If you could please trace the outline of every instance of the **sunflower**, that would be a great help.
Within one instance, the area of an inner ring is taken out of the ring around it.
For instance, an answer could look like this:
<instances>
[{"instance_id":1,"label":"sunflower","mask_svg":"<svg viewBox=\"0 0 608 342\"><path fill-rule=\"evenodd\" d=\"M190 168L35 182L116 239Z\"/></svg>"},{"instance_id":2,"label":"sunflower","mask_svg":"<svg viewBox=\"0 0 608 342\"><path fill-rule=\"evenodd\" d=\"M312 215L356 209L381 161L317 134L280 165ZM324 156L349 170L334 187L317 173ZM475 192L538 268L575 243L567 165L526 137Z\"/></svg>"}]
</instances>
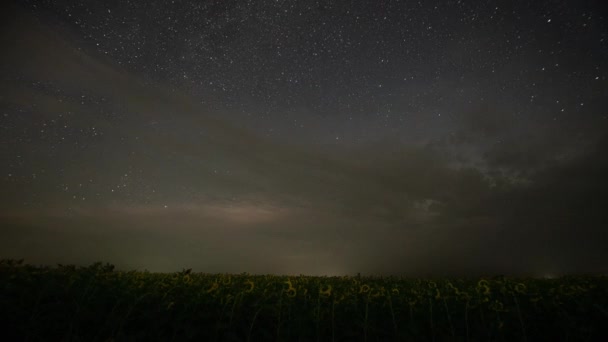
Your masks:
<instances>
[{"instance_id":1,"label":"sunflower","mask_svg":"<svg viewBox=\"0 0 608 342\"><path fill-rule=\"evenodd\" d=\"M244 283L249 285L250 286L249 289L248 289L244 291L248 293L252 292L255 287L255 286L254 282L248 279Z\"/></svg>"},{"instance_id":2,"label":"sunflower","mask_svg":"<svg viewBox=\"0 0 608 342\"><path fill-rule=\"evenodd\" d=\"M490 289L488 281L484 279L481 279L478 283L476 289L478 293L481 293L485 295L489 295L490 293Z\"/></svg>"},{"instance_id":3,"label":"sunflower","mask_svg":"<svg viewBox=\"0 0 608 342\"><path fill-rule=\"evenodd\" d=\"M319 294L327 297L331 296L332 291L332 287L331 285L327 285L327 287L324 291L322 287L319 288Z\"/></svg>"},{"instance_id":4,"label":"sunflower","mask_svg":"<svg viewBox=\"0 0 608 342\"><path fill-rule=\"evenodd\" d=\"M506 310L504 308L504 307L503 303L497 300L495 300L490 304L490 308L495 311L500 312L506 312Z\"/></svg>"},{"instance_id":5,"label":"sunflower","mask_svg":"<svg viewBox=\"0 0 608 342\"><path fill-rule=\"evenodd\" d=\"M206 293L210 293L217 290L219 288L219 284L216 282L214 282L211 287L207 291L206 289Z\"/></svg>"},{"instance_id":6,"label":"sunflower","mask_svg":"<svg viewBox=\"0 0 608 342\"><path fill-rule=\"evenodd\" d=\"M467 301L468 301L472 298L471 297L468 292L464 291L458 291L457 294L460 300Z\"/></svg>"},{"instance_id":7,"label":"sunflower","mask_svg":"<svg viewBox=\"0 0 608 342\"><path fill-rule=\"evenodd\" d=\"M381 288L375 291L373 291L370 293L372 298L377 298L384 295L385 293L385 289L386 288L382 287Z\"/></svg>"},{"instance_id":8,"label":"sunflower","mask_svg":"<svg viewBox=\"0 0 608 342\"><path fill-rule=\"evenodd\" d=\"M460 291L459 290L458 288L454 286L451 282L448 282L447 285L447 287L454 291L454 293L456 293L458 295Z\"/></svg>"},{"instance_id":9,"label":"sunflower","mask_svg":"<svg viewBox=\"0 0 608 342\"><path fill-rule=\"evenodd\" d=\"M522 283L519 283L515 285L515 291L518 293L522 294L526 293L526 285Z\"/></svg>"},{"instance_id":10,"label":"sunflower","mask_svg":"<svg viewBox=\"0 0 608 342\"><path fill-rule=\"evenodd\" d=\"M295 288L291 287L286 291L288 297L293 298L296 296L297 292L297 290Z\"/></svg>"}]
</instances>

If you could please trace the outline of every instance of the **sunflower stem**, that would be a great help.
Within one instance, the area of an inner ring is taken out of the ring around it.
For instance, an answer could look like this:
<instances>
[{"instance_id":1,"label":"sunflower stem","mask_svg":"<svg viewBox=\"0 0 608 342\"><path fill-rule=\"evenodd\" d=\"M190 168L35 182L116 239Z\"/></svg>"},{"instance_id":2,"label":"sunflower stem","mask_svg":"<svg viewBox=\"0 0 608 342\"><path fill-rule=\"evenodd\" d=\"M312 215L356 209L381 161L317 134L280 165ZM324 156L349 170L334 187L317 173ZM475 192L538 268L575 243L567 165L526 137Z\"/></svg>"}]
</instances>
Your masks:
<instances>
[{"instance_id":1,"label":"sunflower stem","mask_svg":"<svg viewBox=\"0 0 608 342\"><path fill-rule=\"evenodd\" d=\"M393 308L391 296L389 293L388 297L390 310L391 312L393 326L395 338L398 338L398 331Z\"/></svg>"},{"instance_id":2,"label":"sunflower stem","mask_svg":"<svg viewBox=\"0 0 608 342\"><path fill-rule=\"evenodd\" d=\"M444 306L447 314L449 326L450 326L451 334L453 339L455 338L455 334L454 327L453 328L451 317L445 297L443 299Z\"/></svg>"},{"instance_id":3,"label":"sunflower stem","mask_svg":"<svg viewBox=\"0 0 608 342\"><path fill-rule=\"evenodd\" d=\"M468 299L465 305L465 319L466 337L466 341L470 340L469 339L469 330L468 315L469 301Z\"/></svg>"},{"instance_id":4,"label":"sunflower stem","mask_svg":"<svg viewBox=\"0 0 608 342\"><path fill-rule=\"evenodd\" d=\"M281 322L282 304L282 300L283 296L282 293L280 294L279 305L278 320L277 327L276 338L277 342L280 341L280 332Z\"/></svg>"},{"instance_id":5,"label":"sunflower stem","mask_svg":"<svg viewBox=\"0 0 608 342\"><path fill-rule=\"evenodd\" d=\"M527 335L525 327L518 302L516 297L514 293L512 293L513 298L516 305L518 316L520 323L520 324L522 331L523 337L523 341L526 342L527 340Z\"/></svg>"},{"instance_id":6,"label":"sunflower stem","mask_svg":"<svg viewBox=\"0 0 608 342\"><path fill-rule=\"evenodd\" d=\"M335 300L333 300L332 303L332 317L331 315L332 323L332 342L336 341L335 340L335 322L334 317L335 319Z\"/></svg>"},{"instance_id":7,"label":"sunflower stem","mask_svg":"<svg viewBox=\"0 0 608 342\"><path fill-rule=\"evenodd\" d=\"M364 342L367 342L367 338L368 322L368 318L369 300L369 294L366 299L365 313L364 328Z\"/></svg>"},{"instance_id":8,"label":"sunflower stem","mask_svg":"<svg viewBox=\"0 0 608 342\"><path fill-rule=\"evenodd\" d=\"M250 326L247 337L247 342L251 341L251 336L253 329L255 321L257 317L261 310L262 310L263 306L259 306L261 307L255 313Z\"/></svg>"},{"instance_id":9,"label":"sunflower stem","mask_svg":"<svg viewBox=\"0 0 608 342\"><path fill-rule=\"evenodd\" d=\"M429 297L429 308L430 324L432 337L432 341L435 341L434 323L433 321L432 298Z\"/></svg>"}]
</instances>

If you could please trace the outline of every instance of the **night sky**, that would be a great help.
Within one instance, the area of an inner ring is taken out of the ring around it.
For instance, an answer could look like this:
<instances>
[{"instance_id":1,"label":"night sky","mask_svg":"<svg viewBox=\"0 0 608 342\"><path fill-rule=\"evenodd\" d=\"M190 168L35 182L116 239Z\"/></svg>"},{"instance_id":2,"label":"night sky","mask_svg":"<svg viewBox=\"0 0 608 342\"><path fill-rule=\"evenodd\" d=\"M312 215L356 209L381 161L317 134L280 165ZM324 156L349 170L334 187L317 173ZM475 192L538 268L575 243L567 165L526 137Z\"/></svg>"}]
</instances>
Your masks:
<instances>
[{"instance_id":1,"label":"night sky","mask_svg":"<svg viewBox=\"0 0 608 342\"><path fill-rule=\"evenodd\" d=\"M111 262L119 268L174 272L187 267L199 272L260 273L325 275L368 274L438 275L515 274L546 276L568 273L608 273L608 8L603 1L286 1L110 1L29 1L3 4L0 37L0 258L22 258L33 264L89 264L96 261Z\"/></svg>"}]
</instances>

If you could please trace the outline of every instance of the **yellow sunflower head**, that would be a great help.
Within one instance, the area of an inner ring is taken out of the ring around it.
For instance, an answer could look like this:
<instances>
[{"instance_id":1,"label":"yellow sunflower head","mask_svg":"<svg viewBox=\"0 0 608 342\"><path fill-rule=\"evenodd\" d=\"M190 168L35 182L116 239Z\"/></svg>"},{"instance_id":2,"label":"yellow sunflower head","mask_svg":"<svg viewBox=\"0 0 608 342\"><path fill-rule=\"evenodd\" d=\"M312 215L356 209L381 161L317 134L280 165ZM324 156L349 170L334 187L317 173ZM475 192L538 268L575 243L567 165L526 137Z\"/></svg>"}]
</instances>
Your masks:
<instances>
[{"instance_id":1,"label":"yellow sunflower head","mask_svg":"<svg viewBox=\"0 0 608 342\"><path fill-rule=\"evenodd\" d=\"M287 296L291 298L295 297L297 293L296 289L292 287L290 287L286 292Z\"/></svg>"},{"instance_id":2,"label":"yellow sunflower head","mask_svg":"<svg viewBox=\"0 0 608 342\"><path fill-rule=\"evenodd\" d=\"M328 297L331 296L332 290L332 286L328 284L326 289L323 289L321 286L319 289L319 293L320 295Z\"/></svg>"},{"instance_id":3,"label":"yellow sunflower head","mask_svg":"<svg viewBox=\"0 0 608 342\"><path fill-rule=\"evenodd\" d=\"M490 293L490 289L488 281L484 279L482 279L478 282L477 286L476 291L485 295L489 295Z\"/></svg>"},{"instance_id":4,"label":"yellow sunflower head","mask_svg":"<svg viewBox=\"0 0 608 342\"><path fill-rule=\"evenodd\" d=\"M255 286L254 282L248 279L248 280L245 281L245 284L248 285L249 285L249 288L244 291L248 293L252 292L255 287Z\"/></svg>"},{"instance_id":5,"label":"yellow sunflower head","mask_svg":"<svg viewBox=\"0 0 608 342\"><path fill-rule=\"evenodd\" d=\"M217 290L219 288L219 284L216 282L214 282L211 287L207 290L206 289L206 293L210 293Z\"/></svg>"}]
</instances>

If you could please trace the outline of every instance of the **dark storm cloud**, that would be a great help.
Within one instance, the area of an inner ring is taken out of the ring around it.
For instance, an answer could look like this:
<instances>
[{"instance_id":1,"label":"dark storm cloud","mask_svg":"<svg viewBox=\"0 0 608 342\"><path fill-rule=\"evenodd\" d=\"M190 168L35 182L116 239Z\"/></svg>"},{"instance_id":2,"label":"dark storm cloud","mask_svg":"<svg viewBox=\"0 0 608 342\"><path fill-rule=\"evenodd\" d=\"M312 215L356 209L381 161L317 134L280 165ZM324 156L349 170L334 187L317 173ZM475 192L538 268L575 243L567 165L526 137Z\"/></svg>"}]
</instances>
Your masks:
<instances>
[{"instance_id":1,"label":"dark storm cloud","mask_svg":"<svg viewBox=\"0 0 608 342\"><path fill-rule=\"evenodd\" d=\"M566 162L557 163L538 172L531 177L530 185L509 189L487 201L478 208L479 212L485 212L492 216L502 227L494 243L489 243L487 247L508 256L508 248L517 246L518 253L514 256L513 265L529 260L540 268L545 267L558 271L579 272L608 271L604 265L607 255L605 251L606 239L606 215L604 209L608 203L608 183L605 176L608 166L606 136L601 141L580 156Z\"/></svg>"}]
</instances>

